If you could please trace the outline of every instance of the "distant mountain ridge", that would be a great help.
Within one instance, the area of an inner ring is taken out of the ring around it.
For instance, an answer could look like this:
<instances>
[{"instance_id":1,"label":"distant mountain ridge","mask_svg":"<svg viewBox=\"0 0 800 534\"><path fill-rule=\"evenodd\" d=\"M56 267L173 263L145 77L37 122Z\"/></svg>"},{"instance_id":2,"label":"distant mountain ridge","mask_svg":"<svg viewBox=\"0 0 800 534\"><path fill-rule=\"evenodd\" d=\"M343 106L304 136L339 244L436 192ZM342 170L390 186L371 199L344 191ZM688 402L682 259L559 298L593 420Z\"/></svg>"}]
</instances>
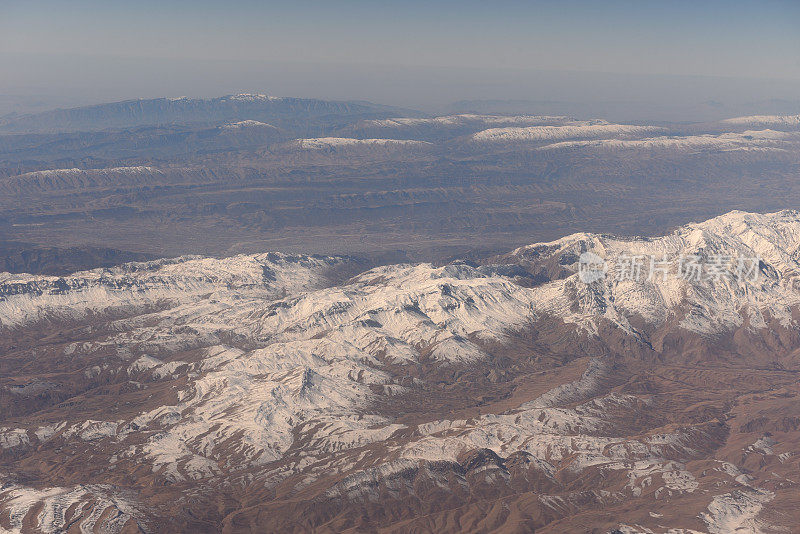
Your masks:
<instances>
[{"instance_id":1,"label":"distant mountain ridge","mask_svg":"<svg viewBox=\"0 0 800 534\"><path fill-rule=\"evenodd\" d=\"M252 120L256 121L275 122L279 125L290 124L300 120L346 117L378 118L407 113L397 108L360 101L334 101L289 97L277 97L260 94L243 93L208 99L181 97L128 100L67 109L58 109L40 113L0 118L0 133L20 133L86 131L154 125L177 124L200 124L217 125L222 122Z\"/></svg>"},{"instance_id":2,"label":"distant mountain ridge","mask_svg":"<svg viewBox=\"0 0 800 534\"><path fill-rule=\"evenodd\" d=\"M143 253L132 252L102 247L80 246L64 248L39 246L29 243L0 241L0 271L34 273L56 275L65 275L78 270L101 267L111 267L122 262L154 260L154 256Z\"/></svg>"}]
</instances>

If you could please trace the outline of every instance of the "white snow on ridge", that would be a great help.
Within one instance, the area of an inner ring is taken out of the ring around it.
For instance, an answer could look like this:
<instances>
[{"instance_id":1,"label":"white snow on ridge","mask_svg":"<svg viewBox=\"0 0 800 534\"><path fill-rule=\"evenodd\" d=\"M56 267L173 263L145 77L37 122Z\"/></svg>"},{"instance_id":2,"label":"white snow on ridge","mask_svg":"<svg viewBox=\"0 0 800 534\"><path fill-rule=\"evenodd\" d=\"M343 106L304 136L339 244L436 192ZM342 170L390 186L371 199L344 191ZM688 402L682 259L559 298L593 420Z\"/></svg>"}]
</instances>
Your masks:
<instances>
[{"instance_id":1,"label":"white snow on ridge","mask_svg":"<svg viewBox=\"0 0 800 534\"><path fill-rule=\"evenodd\" d=\"M130 175L160 173L161 171L153 167L145 166L129 166L125 167L114 167L94 169L80 169L76 168L60 169L51 169L34 171L10 177L11 178L35 178L57 176L83 175L115 173L121 173Z\"/></svg>"},{"instance_id":2,"label":"white snow on ridge","mask_svg":"<svg viewBox=\"0 0 800 534\"><path fill-rule=\"evenodd\" d=\"M22 446L26 446L30 443L30 439L25 429L19 429L0 427L0 449L10 449Z\"/></svg>"},{"instance_id":3,"label":"white snow on ridge","mask_svg":"<svg viewBox=\"0 0 800 534\"><path fill-rule=\"evenodd\" d=\"M526 452L544 473L551 474L562 468L578 472L588 467L613 471L627 471L629 480L626 490L634 497L653 485L657 498L695 492L700 485L684 464L664 458L680 450L691 456L694 437L679 429L667 433L643 435L634 438L618 435L616 429L635 412L649 409L647 400L627 395L611 394L596 396L590 384L594 376L608 364L593 359L583 377L576 381L559 386L536 399L506 413L485 415L468 420L444 420L427 423L418 428L419 438L402 447L402 458L409 460L442 461L455 462L462 453L481 448L490 449L501 457L520 452ZM570 406L577 400L583 401L576 406Z\"/></svg>"},{"instance_id":4,"label":"white snow on ridge","mask_svg":"<svg viewBox=\"0 0 800 534\"><path fill-rule=\"evenodd\" d=\"M598 377L605 374L608 366L605 362L593 359L588 364L585 372L579 379L556 387L533 400L503 414L488 414L469 420L444 420L427 423L418 428L419 438L403 447L402 458L434 461L456 461L460 454L479 448L489 448L502 457L521 450L531 454L546 472L553 472L556 465L574 455L578 456L576 465L605 465L612 469L622 469L618 462L625 460L629 451L609 446L620 440L609 434L619 416L628 417L639 401L634 397L614 393L595 398L594 384ZM649 455L655 462L661 444L645 440L636 442L639 455ZM575 407L567 407L578 401Z\"/></svg>"},{"instance_id":5,"label":"white snow on ridge","mask_svg":"<svg viewBox=\"0 0 800 534\"><path fill-rule=\"evenodd\" d=\"M620 450L618 456L610 445L619 442L619 438L611 436L611 430L617 422L620 413L629 414L639 401L634 397L611 394L578 405L573 408L558 407L542 408L524 408L497 415L485 415L464 423L440 421L436 425L446 429L440 434L426 435L404 446L402 454L404 458L434 461L455 461L462 453L479 448L488 448L502 456L521 451L527 452L544 464L549 464L548 470L573 455L580 455L573 460L582 468L588 465L609 464L627 459L627 451ZM636 442L644 453L651 454L654 459L662 446L642 441Z\"/></svg>"},{"instance_id":6,"label":"white snow on ridge","mask_svg":"<svg viewBox=\"0 0 800 534\"><path fill-rule=\"evenodd\" d=\"M548 408L572 403L590 398L600 390L601 381L609 375L610 370L608 365L598 359L594 358L589 361L585 370L581 377L577 380L555 387L544 394L522 405L520 409L543 408Z\"/></svg>"},{"instance_id":7,"label":"white snow on ridge","mask_svg":"<svg viewBox=\"0 0 800 534\"><path fill-rule=\"evenodd\" d=\"M756 150L785 150L786 141L800 141L800 135L770 130L753 131L749 130L741 133L710 134L691 136L664 136L640 139L606 139L579 141L567 141L545 145L539 150L551 150L577 148L596 148L610 150L632 149L637 150L665 149L688 150L700 150L707 149L725 151Z\"/></svg>"},{"instance_id":8,"label":"white snow on ridge","mask_svg":"<svg viewBox=\"0 0 800 534\"><path fill-rule=\"evenodd\" d=\"M263 94L239 93L241 94L234 94L221 97L221 100L244 102L271 101L281 100L281 97L276 97Z\"/></svg>"},{"instance_id":9,"label":"white snow on ridge","mask_svg":"<svg viewBox=\"0 0 800 534\"><path fill-rule=\"evenodd\" d=\"M726 124L743 125L776 126L796 126L800 125L800 115L756 115L752 116L746 116L731 118L719 121Z\"/></svg>"},{"instance_id":10,"label":"white snow on ridge","mask_svg":"<svg viewBox=\"0 0 800 534\"><path fill-rule=\"evenodd\" d=\"M190 302L210 293L246 289L251 296L267 296L306 290L324 283L325 270L343 260L329 257L296 256L270 253L251 255L242 255L219 259L187 256L169 260L125 264L108 269L94 269L63 277L0 273L0 327L20 326L46 317L59 317L63 319L80 319L88 311L101 312L118 308L157 304L161 301Z\"/></svg>"},{"instance_id":11,"label":"white snow on ridge","mask_svg":"<svg viewBox=\"0 0 800 534\"><path fill-rule=\"evenodd\" d=\"M96 187L102 184L115 184L122 180L130 182L143 184L148 183L155 178L163 177L163 171L154 167L144 166L130 166L93 169L80 169L76 168L39 170L5 178L0 178L0 191L9 190L15 195L20 189L24 191L33 190L71 189L79 187Z\"/></svg>"},{"instance_id":12,"label":"white snow on ridge","mask_svg":"<svg viewBox=\"0 0 800 534\"><path fill-rule=\"evenodd\" d=\"M225 124L219 127L224 130L236 130L248 128L259 128L276 129L273 125L266 123L254 120L244 120Z\"/></svg>"},{"instance_id":13,"label":"white snow on ridge","mask_svg":"<svg viewBox=\"0 0 800 534\"><path fill-rule=\"evenodd\" d=\"M143 355L132 364L128 367L128 373L143 371L151 369L160 366L163 362L159 360L148 355Z\"/></svg>"},{"instance_id":14,"label":"white snow on ridge","mask_svg":"<svg viewBox=\"0 0 800 534\"><path fill-rule=\"evenodd\" d=\"M364 120L358 125L385 128L431 126L462 126L476 124L482 124L487 126L520 125L534 125L551 124L574 123L574 119L562 116L511 115L458 114L428 118L397 118Z\"/></svg>"},{"instance_id":15,"label":"white snow on ridge","mask_svg":"<svg viewBox=\"0 0 800 534\"><path fill-rule=\"evenodd\" d=\"M431 146L431 143L422 141L412 140L378 139L361 139L351 138L326 137L322 138L310 138L297 140L297 143L300 148L311 150L331 149L349 147L376 147L389 148L418 147Z\"/></svg>"},{"instance_id":16,"label":"white snow on ridge","mask_svg":"<svg viewBox=\"0 0 800 534\"><path fill-rule=\"evenodd\" d=\"M476 133L471 136L472 141L477 142L499 143L508 142L527 142L570 139L600 138L608 136L635 136L654 132L663 131L663 128L648 126L642 126L611 124L604 121L595 121L577 125L492 128Z\"/></svg>"},{"instance_id":17,"label":"white snow on ridge","mask_svg":"<svg viewBox=\"0 0 800 534\"><path fill-rule=\"evenodd\" d=\"M58 487L36 489L19 485L5 481L0 481L0 515L5 515L12 530L6 531L0 525L0 532L22 532L23 522L34 525L39 533L52 534L64 532L77 526L81 532L96 532L106 534L116 534L142 521L144 515L130 495L124 495L107 485L78 485L70 488ZM34 518L30 515L38 506L40 509Z\"/></svg>"},{"instance_id":18,"label":"white snow on ridge","mask_svg":"<svg viewBox=\"0 0 800 534\"><path fill-rule=\"evenodd\" d=\"M762 491L748 488L721 495L715 496L705 512L701 513L700 517L706 524L710 534L728 534L734 532L757 534L763 533L765 525L756 518L765 504L774 498L774 493L767 491Z\"/></svg>"}]
</instances>

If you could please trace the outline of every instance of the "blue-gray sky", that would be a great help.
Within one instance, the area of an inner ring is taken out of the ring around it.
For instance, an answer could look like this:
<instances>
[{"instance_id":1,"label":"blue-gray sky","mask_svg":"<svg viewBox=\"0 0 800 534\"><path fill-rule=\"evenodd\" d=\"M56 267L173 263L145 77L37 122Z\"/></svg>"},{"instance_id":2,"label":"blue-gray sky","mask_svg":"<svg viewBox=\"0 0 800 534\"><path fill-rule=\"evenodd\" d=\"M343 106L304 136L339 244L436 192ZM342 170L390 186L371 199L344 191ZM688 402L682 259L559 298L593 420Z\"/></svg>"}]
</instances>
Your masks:
<instances>
[{"instance_id":1,"label":"blue-gray sky","mask_svg":"<svg viewBox=\"0 0 800 534\"><path fill-rule=\"evenodd\" d=\"M558 83L548 81L553 72L568 71L590 86L596 73L624 74L633 84L655 77L660 79L736 78L742 83L741 98L754 91L754 98L788 98L800 82L800 1L298 1L293 2L226 1L209 0L74 1L0 0L0 94L41 95L43 98L101 99L183 94L204 96L227 90L290 91L304 96L350 96L395 104L425 106L426 95L438 105L463 98L556 98L564 94ZM553 88L538 92L534 72L551 72L544 76ZM591 87L585 87L585 99L596 98ZM714 98L714 88L704 93L703 98ZM630 98L646 88L632 88Z\"/></svg>"}]
</instances>

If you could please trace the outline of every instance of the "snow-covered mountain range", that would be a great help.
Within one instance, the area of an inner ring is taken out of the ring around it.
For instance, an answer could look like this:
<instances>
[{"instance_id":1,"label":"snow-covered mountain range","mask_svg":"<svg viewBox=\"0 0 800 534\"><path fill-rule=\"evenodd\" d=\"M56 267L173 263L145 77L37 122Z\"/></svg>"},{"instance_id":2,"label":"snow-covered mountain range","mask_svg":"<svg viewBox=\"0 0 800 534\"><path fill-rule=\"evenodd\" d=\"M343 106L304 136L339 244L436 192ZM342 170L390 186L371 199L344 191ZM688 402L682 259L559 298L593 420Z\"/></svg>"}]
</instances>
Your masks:
<instances>
[{"instance_id":1,"label":"snow-covered mountain range","mask_svg":"<svg viewBox=\"0 0 800 534\"><path fill-rule=\"evenodd\" d=\"M800 416L797 412L800 294L794 285L800 272L800 211L765 214L733 212L653 238L628 238L583 233L523 247L479 263L397 264L365 270L351 259L269 253L220 259L191 257L130 264L54 277L3 273L0 277L0 408L0 529L53 532L79 529L102 532L184 530L340 531L382 524L390 531L531 530L562 533L592 525L609 532L682 532L777 531L795 524ZM584 276L588 258L601 267L590 280Z\"/></svg>"}]
</instances>

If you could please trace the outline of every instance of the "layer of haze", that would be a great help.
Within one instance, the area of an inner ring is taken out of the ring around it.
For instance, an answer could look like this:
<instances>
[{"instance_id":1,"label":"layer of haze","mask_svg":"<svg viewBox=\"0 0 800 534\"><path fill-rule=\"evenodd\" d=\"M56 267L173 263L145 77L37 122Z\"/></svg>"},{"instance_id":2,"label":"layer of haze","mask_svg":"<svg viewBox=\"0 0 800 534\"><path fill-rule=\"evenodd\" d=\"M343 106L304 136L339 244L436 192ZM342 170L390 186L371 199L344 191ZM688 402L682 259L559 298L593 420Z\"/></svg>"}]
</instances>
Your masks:
<instances>
[{"instance_id":1,"label":"layer of haze","mask_svg":"<svg viewBox=\"0 0 800 534\"><path fill-rule=\"evenodd\" d=\"M242 91L336 99L362 99L426 110L513 108L610 116L614 118L687 120L749 112L799 112L800 95L800 1L643 2L639 1L483 2L371 2L139 1L135 2L0 0L0 114L131 98L165 96L213 96Z\"/></svg>"}]
</instances>

